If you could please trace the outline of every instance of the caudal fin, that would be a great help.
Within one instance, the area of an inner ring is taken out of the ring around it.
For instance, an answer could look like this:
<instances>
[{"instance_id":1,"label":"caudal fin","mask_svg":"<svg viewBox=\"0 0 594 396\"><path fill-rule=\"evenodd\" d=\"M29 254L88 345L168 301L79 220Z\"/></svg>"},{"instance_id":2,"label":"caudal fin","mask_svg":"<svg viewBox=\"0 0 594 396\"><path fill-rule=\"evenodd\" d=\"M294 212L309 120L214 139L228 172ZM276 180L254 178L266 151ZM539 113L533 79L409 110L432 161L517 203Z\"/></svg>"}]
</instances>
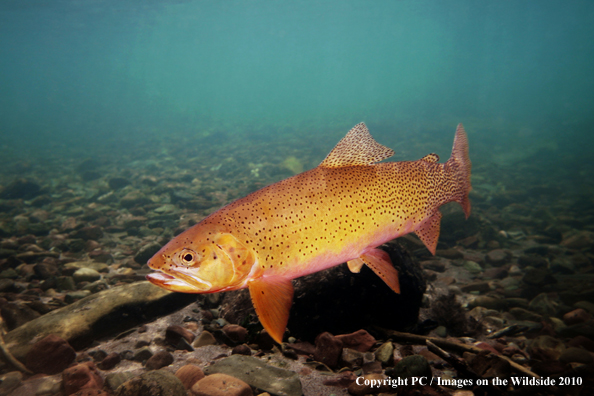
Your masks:
<instances>
[{"instance_id":1,"label":"caudal fin","mask_svg":"<svg viewBox=\"0 0 594 396\"><path fill-rule=\"evenodd\" d=\"M457 127L451 156L446 164L454 170L454 173L457 187L455 196L453 200L459 203L462 207L467 219L472 209L468 195L471 189L471 163L468 152L469 152L467 135L461 122Z\"/></svg>"}]
</instances>

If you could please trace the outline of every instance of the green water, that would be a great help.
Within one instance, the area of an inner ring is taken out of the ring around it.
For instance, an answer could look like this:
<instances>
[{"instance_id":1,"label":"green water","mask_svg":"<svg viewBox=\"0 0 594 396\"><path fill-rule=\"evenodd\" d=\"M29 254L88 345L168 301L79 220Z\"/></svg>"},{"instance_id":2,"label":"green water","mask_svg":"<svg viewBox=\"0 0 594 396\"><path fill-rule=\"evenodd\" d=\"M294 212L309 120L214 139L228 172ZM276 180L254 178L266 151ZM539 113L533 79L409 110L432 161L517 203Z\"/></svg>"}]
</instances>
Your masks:
<instances>
[{"instance_id":1,"label":"green water","mask_svg":"<svg viewBox=\"0 0 594 396\"><path fill-rule=\"evenodd\" d=\"M212 137L211 144L224 134L225 140L286 140L292 144L319 145L321 156L356 123L365 121L379 141L415 156L427 154L418 144L433 142L436 151L447 156L457 122L465 122L475 157L494 162L512 163L543 151L548 155L588 162L592 133L594 98L594 3L588 0L480 1L133 1L129 0L41 1L4 0L0 5L0 152L6 161L56 154L90 156L102 148L112 153L131 153L140 144L169 144L177 139L191 145L194 138Z\"/></svg>"}]
</instances>

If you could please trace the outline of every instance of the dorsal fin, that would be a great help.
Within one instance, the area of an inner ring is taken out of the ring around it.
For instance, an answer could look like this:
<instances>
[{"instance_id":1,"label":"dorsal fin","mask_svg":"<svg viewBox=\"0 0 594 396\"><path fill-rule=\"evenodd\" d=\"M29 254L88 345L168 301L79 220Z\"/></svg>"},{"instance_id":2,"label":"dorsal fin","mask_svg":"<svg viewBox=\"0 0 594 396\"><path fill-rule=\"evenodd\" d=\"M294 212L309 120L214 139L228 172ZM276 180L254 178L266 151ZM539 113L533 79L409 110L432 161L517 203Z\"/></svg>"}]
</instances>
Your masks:
<instances>
[{"instance_id":1,"label":"dorsal fin","mask_svg":"<svg viewBox=\"0 0 594 396\"><path fill-rule=\"evenodd\" d=\"M378 143L373 139L364 123L359 123L349 131L345 137L338 143L319 166L331 168L361 165L369 165L390 157L395 154L393 150Z\"/></svg>"},{"instance_id":2,"label":"dorsal fin","mask_svg":"<svg viewBox=\"0 0 594 396\"><path fill-rule=\"evenodd\" d=\"M434 153L431 153L421 158L421 160L432 163L436 163L439 161L439 157L438 155Z\"/></svg>"}]
</instances>

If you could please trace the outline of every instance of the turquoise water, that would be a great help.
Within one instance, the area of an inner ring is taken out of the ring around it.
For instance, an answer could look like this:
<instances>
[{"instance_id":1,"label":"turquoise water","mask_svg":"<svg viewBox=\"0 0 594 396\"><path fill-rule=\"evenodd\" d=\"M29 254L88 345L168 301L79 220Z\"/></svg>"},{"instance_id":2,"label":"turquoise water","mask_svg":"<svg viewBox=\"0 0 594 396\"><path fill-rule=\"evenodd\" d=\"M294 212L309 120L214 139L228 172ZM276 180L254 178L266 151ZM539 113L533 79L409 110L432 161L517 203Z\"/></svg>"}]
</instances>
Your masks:
<instances>
[{"instance_id":1,"label":"turquoise water","mask_svg":"<svg viewBox=\"0 0 594 396\"><path fill-rule=\"evenodd\" d=\"M40 157L53 154L91 156L102 148L112 152L133 152L137 145L157 146L180 139L191 143L194 138L226 136L225 140L288 140L309 146L319 138L320 157L355 124L364 120L378 140L416 156L427 152L414 144L433 142L436 151L447 156L456 124L464 121L475 156L474 161L513 162L543 150L551 155L588 161L592 133L594 101L594 2L588 0L480 1L141 1L118 0L46 1L3 0L0 4L0 126L3 158Z\"/></svg>"}]
</instances>

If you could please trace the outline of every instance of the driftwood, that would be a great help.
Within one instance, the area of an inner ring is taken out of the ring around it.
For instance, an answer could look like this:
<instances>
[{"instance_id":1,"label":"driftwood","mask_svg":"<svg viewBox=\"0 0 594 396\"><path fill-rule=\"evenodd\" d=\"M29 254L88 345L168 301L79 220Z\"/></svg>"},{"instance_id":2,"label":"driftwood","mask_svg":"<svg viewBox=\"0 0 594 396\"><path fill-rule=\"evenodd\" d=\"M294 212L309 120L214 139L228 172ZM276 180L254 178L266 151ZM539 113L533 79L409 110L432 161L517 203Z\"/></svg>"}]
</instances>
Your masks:
<instances>
[{"instance_id":1,"label":"driftwood","mask_svg":"<svg viewBox=\"0 0 594 396\"><path fill-rule=\"evenodd\" d=\"M381 328L376 328L393 339L395 341L400 341L420 345L427 345L427 341L429 341L435 345L443 349L456 351L460 353L469 352L477 354L483 351L483 349L473 346L464 344L457 341L433 337L418 335ZM506 356L494 354L499 359L507 361L514 370L527 376L537 378L541 377L527 368L515 362Z\"/></svg>"},{"instance_id":2,"label":"driftwood","mask_svg":"<svg viewBox=\"0 0 594 396\"><path fill-rule=\"evenodd\" d=\"M0 351L6 362L10 364L15 368L23 373L32 375L33 373L29 370L19 361L12 355L6 346L3 336L0 331Z\"/></svg>"}]
</instances>

